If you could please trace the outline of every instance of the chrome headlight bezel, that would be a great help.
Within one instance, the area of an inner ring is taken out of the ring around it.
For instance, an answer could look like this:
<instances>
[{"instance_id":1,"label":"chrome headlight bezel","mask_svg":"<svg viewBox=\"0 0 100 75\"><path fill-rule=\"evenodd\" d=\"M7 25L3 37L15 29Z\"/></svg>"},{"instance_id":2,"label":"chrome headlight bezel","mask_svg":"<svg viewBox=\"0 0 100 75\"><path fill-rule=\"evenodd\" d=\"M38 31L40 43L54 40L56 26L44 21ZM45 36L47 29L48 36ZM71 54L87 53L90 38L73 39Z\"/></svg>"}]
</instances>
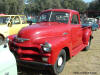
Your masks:
<instances>
[{"instance_id":1,"label":"chrome headlight bezel","mask_svg":"<svg viewBox=\"0 0 100 75\"><path fill-rule=\"evenodd\" d=\"M42 48L43 51L46 52L51 52L51 49L52 45L50 43L46 42L43 44L41 44Z\"/></svg>"}]
</instances>

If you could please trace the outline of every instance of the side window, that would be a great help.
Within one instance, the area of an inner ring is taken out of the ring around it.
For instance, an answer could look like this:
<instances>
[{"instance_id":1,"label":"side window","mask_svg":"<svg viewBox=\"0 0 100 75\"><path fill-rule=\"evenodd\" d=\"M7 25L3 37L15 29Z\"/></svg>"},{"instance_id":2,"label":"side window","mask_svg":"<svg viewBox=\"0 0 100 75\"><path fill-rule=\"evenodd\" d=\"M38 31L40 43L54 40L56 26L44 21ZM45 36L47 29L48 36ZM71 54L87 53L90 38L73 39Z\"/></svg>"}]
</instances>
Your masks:
<instances>
[{"instance_id":1,"label":"side window","mask_svg":"<svg viewBox=\"0 0 100 75\"><path fill-rule=\"evenodd\" d=\"M26 24L27 23L26 18L25 16L20 16L22 23L22 24Z\"/></svg>"},{"instance_id":2,"label":"side window","mask_svg":"<svg viewBox=\"0 0 100 75\"><path fill-rule=\"evenodd\" d=\"M41 21L47 21L49 19L49 15L47 14L43 14L40 18Z\"/></svg>"},{"instance_id":3,"label":"side window","mask_svg":"<svg viewBox=\"0 0 100 75\"><path fill-rule=\"evenodd\" d=\"M55 20L58 22L64 23L68 23L69 18L69 14L65 13L67 14L63 13L59 13L61 14L56 14L56 16Z\"/></svg>"},{"instance_id":4,"label":"side window","mask_svg":"<svg viewBox=\"0 0 100 75\"><path fill-rule=\"evenodd\" d=\"M12 24L20 24L20 20L18 16L14 17L14 18L12 22Z\"/></svg>"},{"instance_id":5,"label":"side window","mask_svg":"<svg viewBox=\"0 0 100 75\"><path fill-rule=\"evenodd\" d=\"M41 22L48 21L50 16L50 13L52 12L49 12L41 14L38 21Z\"/></svg>"},{"instance_id":6,"label":"side window","mask_svg":"<svg viewBox=\"0 0 100 75\"><path fill-rule=\"evenodd\" d=\"M79 24L78 15L73 15L72 17L71 24Z\"/></svg>"}]
</instances>

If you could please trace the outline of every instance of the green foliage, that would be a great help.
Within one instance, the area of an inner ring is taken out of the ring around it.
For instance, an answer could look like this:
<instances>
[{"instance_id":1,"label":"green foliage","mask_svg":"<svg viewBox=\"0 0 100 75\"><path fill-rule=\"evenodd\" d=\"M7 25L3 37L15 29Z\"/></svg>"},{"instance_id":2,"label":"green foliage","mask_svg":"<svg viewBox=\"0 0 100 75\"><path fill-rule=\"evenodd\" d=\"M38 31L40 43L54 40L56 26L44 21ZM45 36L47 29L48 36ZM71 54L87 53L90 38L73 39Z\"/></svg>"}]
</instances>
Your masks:
<instances>
[{"instance_id":1,"label":"green foliage","mask_svg":"<svg viewBox=\"0 0 100 75\"><path fill-rule=\"evenodd\" d=\"M35 13L36 14L40 13L42 10L49 9L53 9L51 8L58 9L63 9L61 8L66 9L72 9L77 10L81 12L84 12L87 8L87 4L82 0L0 0L0 13L13 14L20 14L24 13L25 10L25 13L31 14Z\"/></svg>"},{"instance_id":2,"label":"green foliage","mask_svg":"<svg viewBox=\"0 0 100 75\"><path fill-rule=\"evenodd\" d=\"M10 14L14 14L23 13L24 11L24 6L25 8L24 1L25 0L0 0L0 13Z\"/></svg>"},{"instance_id":3,"label":"green foliage","mask_svg":"<svg viewBox=\"0 0 100 75\"><path fill-rule=\"evenodd\" d=\"M82 0L27 0L28 2L28 4L26 6L26 10L29 10L26 12L34 12L38 13L43 10L47 9L56 8L61 9L59 8L68 9L73 9L78 11L83 12L87 9L88 5L89 4L87 4Z\"/></svg>"},{"instance_id":4,"label":"green foliage","mask_svg":"<svg viewBox=\"0 0 100 75\"><path fill-rule=\"evenodd\" d=\"M88 9L90 10L99 11L100 11L100 0L95 0L91 2Z\"/></svg>"}]
</instances>

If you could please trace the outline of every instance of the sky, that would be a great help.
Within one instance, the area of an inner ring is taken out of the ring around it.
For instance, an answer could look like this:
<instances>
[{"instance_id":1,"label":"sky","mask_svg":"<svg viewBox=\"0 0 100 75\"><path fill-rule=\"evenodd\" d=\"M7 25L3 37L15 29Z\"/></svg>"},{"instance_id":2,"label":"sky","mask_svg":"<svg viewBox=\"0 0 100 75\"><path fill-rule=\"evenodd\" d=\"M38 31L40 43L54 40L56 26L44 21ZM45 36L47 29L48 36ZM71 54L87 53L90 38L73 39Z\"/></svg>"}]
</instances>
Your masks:
<instances>
[{"instance_id":1,"label":"sky","mask_svg":"<svg viewBox=\"0 0 100 75\"><path fill-rule=\"evenodd\" d=\"M85 1L87 3L92 1L94 0L82 0Z\"/></svg>"}]
</instances>

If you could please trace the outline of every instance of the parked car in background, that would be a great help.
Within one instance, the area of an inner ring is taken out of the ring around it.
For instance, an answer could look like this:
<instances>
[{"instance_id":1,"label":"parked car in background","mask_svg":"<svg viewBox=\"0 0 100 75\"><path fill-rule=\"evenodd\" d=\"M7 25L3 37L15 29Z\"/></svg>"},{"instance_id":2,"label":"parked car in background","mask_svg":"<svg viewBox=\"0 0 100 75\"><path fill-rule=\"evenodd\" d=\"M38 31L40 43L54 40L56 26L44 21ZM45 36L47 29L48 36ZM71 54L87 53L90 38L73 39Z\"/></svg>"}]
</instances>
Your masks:
<instances>
[{"instance_id":1,"label":"parked car in background","mask_svg":"<svg viewBox=\"0 0 100 75\"><path fill-rule=\"evenodd\" d=\"M17 66L16 61L14 56L10 51L7 43L3 43L5 44L0 45L0 75L17 75Z\"/></svg>"},{"instance_id":2,"label":"parked car in background","mask_svg":"<svg viewBox=\"0 0 100 75\"><path fill-rule=\"evenodd\" d=\"M87 18L85 21L83 18L82 22L81 22L83 27L90 26L91 26L92 30L92 31L96 31L99 27L99 25L97 23L97 19L95 18Z\"/></svg>"},{"instance_id":3,"label":"parked car in background","mask_svg":"<svg viewBox=\"0 0 100 75\"><path fill-rule=\"evenodd\" d=\"M2 42L5 38L6 37L9 35L17 34L20 29L26 26L28 26L28 25L27 21L26 16L22 15L4 15L6 14L2 15L1 13L0 18L0 43L2 43Z\"/></svg>"},{"instance_id":4,"label":"parked car in background","mask_svg":"<svg viewBox=\"0 0 100 75\"><path fill-rule=\"evenodd\" d=\"M5 15L7 15L2 13L1 12L0 16Z\"/></svg>"},{"instance_id":5,"label":"parked car in background","mask_svg":"<svg viewBox=\"0 0 100 75\"><path fill-rule=\"evenodd\" d=\"M31 21L31 24L29 25L34 24L37 22L37 16L28 16L27 18L27 22L30 23Z\"/></svg>"},{"instance_id":6,"label":"parked car in background","mask_svg":"<svg viewBox=\"0 0 100 75\"><path fill-rule=\"evenodd\" d=\"M100 29L100 16L95 17L97 18L97 23L99 26Z\"/></svg>"},{"instance_id":7,"label":"parked car in background","mask_svg":"<svg viewBox=\"0 0 100 75\"><path fill-rule=\"evenodd\" d=\"M95 18L88 18L87 21L88 19L88 23L92 24L90 23L96 23L97 21L97 19Z\"/></svg>"}]
</instances>

